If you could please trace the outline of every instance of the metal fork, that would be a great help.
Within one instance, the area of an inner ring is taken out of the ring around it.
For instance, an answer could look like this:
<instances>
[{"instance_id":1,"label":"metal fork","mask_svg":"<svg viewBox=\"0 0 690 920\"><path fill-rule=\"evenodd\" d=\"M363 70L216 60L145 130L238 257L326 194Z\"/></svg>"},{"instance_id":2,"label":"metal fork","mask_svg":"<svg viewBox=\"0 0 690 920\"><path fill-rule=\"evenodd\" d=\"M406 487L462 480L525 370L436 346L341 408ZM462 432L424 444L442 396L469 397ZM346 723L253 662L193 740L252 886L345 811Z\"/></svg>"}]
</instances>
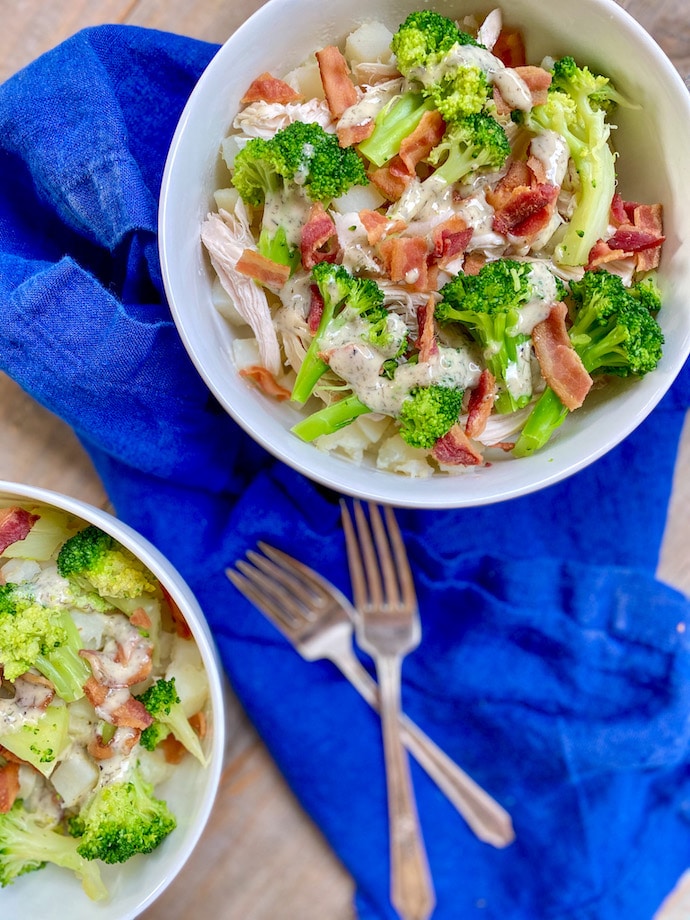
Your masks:
<instances>
[{"instance_id":1,"label":"metal fork","mask_svg":"<svg viewBox=\"0 0 690 920\"><path fill-rule=\"evenodd\" d=\"M249 550L244 560L237 561L236 570L229 568L226 573L230 580L285 637L305 660L327 659L333 662L367 703L375 709L379 708L378 686L354 653L352 645L353 623L356 614L349 600L337 588L315 571L290 555L261 541L257 551ZM399 721L404 744L456 808L479 839L498 848L505 847L515 839L509 814L403 712Z\"/></svg>"},{"instance_id":2,"label":"metal fork","mask_svg":"<svg viewBox=\"0 0 690 920\"><path fill-rule=\"evenodd\" d=\"M354 503L354 525L345 501L340 502L356 615L355 630L359 646L374 658L378 677L388 797L391 902L404 920L428 920L435 905L435 896L416 805L408 758L399 733L399 718L401 711L401 667L404 657L419 645L421 630L416 594L405 549L392 509L386 505L382 518L378 505L369 504L369 523L359 502Z\"/></svg>"}]
</instances>

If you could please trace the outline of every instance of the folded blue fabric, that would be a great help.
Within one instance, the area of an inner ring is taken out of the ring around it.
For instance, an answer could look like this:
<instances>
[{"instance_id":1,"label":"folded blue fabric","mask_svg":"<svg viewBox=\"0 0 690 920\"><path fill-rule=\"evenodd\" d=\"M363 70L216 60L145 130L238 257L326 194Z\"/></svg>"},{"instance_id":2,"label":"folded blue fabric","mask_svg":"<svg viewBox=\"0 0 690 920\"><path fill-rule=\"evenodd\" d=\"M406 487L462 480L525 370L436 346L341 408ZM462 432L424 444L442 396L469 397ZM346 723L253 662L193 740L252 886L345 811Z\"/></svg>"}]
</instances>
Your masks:
<instances>
[{"instance_id":1,"label":"folded blue fabric","mask_svg":"<svg viewBox=\"0 0 690 920\"><path fill-rule=\"evenodd\" d=\"M196 373L177 336L163 294L156 245L157 199L166 152L185 100L216 47L149 29L107 26L81 32L0 86L0 366L31 395L70 424L90 453L118 514L156 544L182 572L203 605L234 688L293 789L357 881L357 907L363 920L394 917L388 898L388 848L383 758L378 720L329 663L305 663L226 579L223 571L260 538L284 547L349 592L337 497L283 466L254 444L216 404ZM588 469L540 493L485 508L438 512L398 511L418 585L424 639L404 665L404 704L409 714L512 813L518 839L502 852L479 842L425 774L412 765L419 808L438 896L436 920L648 920L690 861L690 774L688 769L690 666L687 599L655 578L690 377L686 369L658 408L626 441Z\"/></svg>"}]
</instances>

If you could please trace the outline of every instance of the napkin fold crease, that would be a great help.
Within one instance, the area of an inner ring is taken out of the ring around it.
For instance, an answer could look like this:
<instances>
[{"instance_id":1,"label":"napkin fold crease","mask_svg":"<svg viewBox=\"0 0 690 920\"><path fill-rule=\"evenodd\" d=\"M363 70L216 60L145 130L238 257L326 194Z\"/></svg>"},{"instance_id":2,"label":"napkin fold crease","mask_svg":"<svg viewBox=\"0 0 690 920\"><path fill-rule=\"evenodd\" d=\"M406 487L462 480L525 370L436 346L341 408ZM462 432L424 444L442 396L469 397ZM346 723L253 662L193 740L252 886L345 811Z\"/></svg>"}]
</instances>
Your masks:
<instances>
[{"instance_id":1,"label":"napkin fold crease","mask_svg":"<svg viewBox=\"0 0 690 920\"><path fill-rule=\"evenodd\" d=\"M23 389L73 428L91 457L119 516L144 534L172 560L195 591L210 623L234 689L293 789L356 881L361 920L394 918L388 899L388 846L383 761L378 720L329 662L305 663L226 579L223 571L261 538L285 548L350 593L337 497L269 457L218 407L185 353L165 301L156 246L157 201L167 148L187 97L217 46L167 33L133 27L105 26L82 31L5 82L0 94L0 365ZM688 768L690 664L687 599L655 578L690 379L686 369L651 416L617 448L578 474L537 494L484 508L428 512L401 509L398 514L415 572L423 625L423 644L405 661L403 697L407 712L512 813L517 841L501 852L479 842L421 769L412 768L438 899L435 920L648 920L690 861L690 773Z\"/></svg>"}]
</instances>

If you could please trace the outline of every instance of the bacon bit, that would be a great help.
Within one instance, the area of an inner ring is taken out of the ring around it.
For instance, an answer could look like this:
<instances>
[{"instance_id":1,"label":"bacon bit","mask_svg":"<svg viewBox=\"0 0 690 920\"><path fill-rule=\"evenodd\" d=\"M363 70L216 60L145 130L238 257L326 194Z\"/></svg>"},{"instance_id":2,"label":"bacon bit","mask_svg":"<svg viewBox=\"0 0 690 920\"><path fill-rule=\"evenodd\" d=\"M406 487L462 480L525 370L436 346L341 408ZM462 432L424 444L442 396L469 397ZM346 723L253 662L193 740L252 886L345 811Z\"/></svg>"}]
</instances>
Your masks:
<instances>
[{"instance_id":1,"label":"bacon bit","mask_svg":"<svg viewBox=\"0 0 690 920\"><path fill-rule=\"evenodd\" d=\"M179 764L187 753L186 749L182 743L171 733L157 745L162 750L166 763L173 764Z\"/></svg>"},{"instance_id":2,"label":"bacon bit","mask_svg":"<svg viewBox=\"0 0 690 920\"><path fill-rule=\"evenodd\" d=\"M148 677L151 672L152 664L152 650L149 643L143 644L140 637L138 642L130 642L128 647L118 643L115 656L112 657L104 652L88 649L79 649L79 655L88 661L95 679L106 688L123 688L133 686Z\"/></svg>"},{"instance_id":3,"label":"bacon bit","mask_svg":"<svg viewBox=\"0 0 690 920\"><path fill-rule=\"evenodd\" d=\"M642 230L630 225L625 225L618 228L614 235L605 241L611 250L622 250L628 253L639 252L660 246L664 238L647 231Z\"/></svg>"},{"instance_id":4,"label":"bacon bit","mask_svg":"<svg viewBox=\"0 0 690 920\"><path fill-rule=\"evenodd\" d=\"M594 245L590 251L586 268L588 270L592 270L602 265L612 261L618 261L631 255L622 250L612 250L606 241L598 240Z\"/></svg>"},{"instance_id":5,"label":"bacon bit","mask_svg":"<svg viewBox=\"0 0 690 920\"><path fill-rule=\"evenodd\" d=\"M19 506L13 506L9 508L0 509L0 554L11 545L26 538L34 525L41 515L32 514Z\"/></svg>"},{"instance_id":6,"label":"bacon bit","mask_svg":"<svg viewBox=\"0 0 690 920\"><path fill-rule=\"evenodd\" d=\"M160 587L169 609L177 637L186 640L192 640L192 632L184 616L176 603L170 593L162 583Z\"/></svg>"},{"instance_id":7,"label":"bacon bit","mask_svg":"<svg viewBox=\"0 0 690 920\"><path fill-rule=\"evenodd\" d=\"M379 247L379 251L387 269L391 281L405 283L414 291L427 291L429 278L427 258L428 250L426 241L420 237L393 237L383 240Z\"/></svg>"},{"instance_id":8,"label":"bacon bit","mask_svg":"<svg viewBox=\"0 0 690 920\"><path fill-rule=\"evenodd\" d=\"M639 230L656 234L659 244L665 240L663 233L663 209L660 203L649 205L635 205L633 211L633 223ZM650 271L658 267L660 262L661 252L660 244L656 247L636 252L635 258L637 270L641 272Z\"/></svg>"},{"instance_id":9,"label":"bacon bit","mask_svg":"<svg viewBox=\"0 0 690 920\"><path fill-rule=\"evenodd\" d=\"M326 100L329 108L334 118L339 119L346 110L358 101L357 91L349 76L350 72L346 59L336 46L330 45L316 52L316 57Z\"/></svg>"},{"instance_id":10,"label":"bacon bit","mask_svg":"<svg viewBox=\"0 0 690 920\"><path fill-rule=\"evenodd\" d=\"M359 212L359 217L367 233L368 242L372 246L376 246L384 237L404 230L407 225L405 221L401 220L392 220L375 210L364 209Z\"/></svg>"},{"instance_id":11,"label":"bacon bit","mask_svg":"<svg viewBox=\"0 0 690 920\"><path fill-rule=\"evenodd\" d=\"M527 166L534 179L537 184L547 184L547 174L546 167L543 161L538 157L530 155L527 160Z\"/></svg>"},{"instance_id":12,"label":"bacon bit","mask_svg":"<svg viewBox=\"0 0 690 920\"><path fill-rule=\"evenodd\" d=\"M261 101L271 103L286 104L303 100L304 96L284 81L274 77L268 72L264 72L252 82L240 101L242 104L246 104Z\"/></svg>"},{"instance_id":13,"label":"bacon bit","mask_svg":"<svg viewBox=\"0 0 690 920\"><path fill-rule=\"evenodd\" d=\"M446 265L466 250L473 234L473 228L467 226L466 221L457 214L435 228L433 232L433 259L441 265Z\"/></svg>"},{"instance_id":14,"label":"bacon bit","mask_svg":"<svg viewBox=\"0 0 690 920\"><path fill-rule=\"evenodd\" d=\"M273 289L280 289L288 281L290 274L290 267L276 262L261 254L256 250L245 248L235 266L237 271L246 276L250 277L259 283Z\"/></svg>"},{"instance_id":15,"label":"bacon bit","mask_svg":"<svg viewBox=\"0 0 690 920\"><path fill-rule=\"evenodd\" d=\"M142 730L150 726L154 720L141 701L129 696L125 702L113 710L111 720L113 725Z\"/></svg>"},{"instance_id":16,"label":"bacon bit","mask_svg":"<svg viewBox=\"0 0 690 920\"><path fill-rule=\"evenodd\" d=\"M336 131L340 147L343 148L349 147L361 142L370 136L373 132L375 127L375 123L373 119L369 119L362 123L354 125L337 126Z\"/></svg>"},{"instance_id":17,"label":"bacon bit","mask_svg":"<svg viewBox=\"0 0 690 920\"><path fill-rule=\"evenodd\" d=\"M320 324L324 308L324 301L317 285L310 285L310 306L307 321L308 328L313 337L316 333Z\"/></svg>"},{"instance_id":18,"label":"bacon bit","mask_svg":"<svg viewBox=\"0 0 690 920\"><path fill-rule=\"evenodd\" d=\"M479 250L474 250L466 253L463 264L463 272L468 275L476 275L486 263L487 260L485 254Z\"/></svg>"},{"instance_id":19,"label":"bacon bit","mask_svg":"<svg viewBox=\"0 0 690 920\"><path fill-rule=\"evenodd\" d=\"M432 450L432 456L440 463L447 465L456 465L473 466L480 465L483 461L482 455L475 445L471 442L465 431L460 425L456 424L442 437L437 441Z\"/></svg>"},{"instance_id":20,"label":"bacon bit","mask_svg":"<svg viewBox=\"0 0 690 920\"><path fill-rule=\"evenodd\" d=\"M90 676L83 688L86 697L93 707L97 708L103 705L108 695L108 688L98 682L94 676Z\"/></svg>"},{"instance_id":21,"label":"bacon bit","mask_svg":"<svg viewBox=\"0 0 690 920\"><path fill-rule=\"evenodd\" d=\"M469 438L477 438L483 433L492 410L496 396L496 381L494 376L486 367L481 374L477 386L471 390L468 407L468 415L465 427L465 432Z\"/></svg>"},{"instance_id":22,"label":"bacon bit","mask_svg":"<svg viewBox=\"0 0 690 920\"><path fill-rule=\"evenodd\" d=\"M567 307L563 302L559 302L553 305L547 319L537 324L532 331L532 338L535 354L539 362L543 377L567 409L573 411L581 406L591 387L593 382L571 342L566 328Z\"/></svg>"},{"instance_id":23,"label":"bacon bit","mask_svg":"<svg viewBox=\"0 0 690 920\"><path fill-rule=\"evenodd\" d=\"M435 301L434 297L430 296L425 305L418 307L417 311L418 335L417 346L419 350L419 360L423 362L428 362L432 356L438 354L438 345L436 340L434 319Z\"/></svg>"},{"instance_id":24,"label":"bacon bit","mask_svg":"<svg viewBox=\"0 0 690 920\"><path fill-rule=\"evenodd\" d=\"M116 728L115 733L109 742L105 743L101 735L97 734L91 740L87 746L88 753L96 760L106 760L112 758L115 753L127 756L138 742L141 735L141 733L138 729L124 728Z\"/></svg>"},{"instance_id":25,"label":"bacon bit","mask_svg":"<svg viewBox=\"0 0 690 920\"><path fill-rule=\"evenodd\" d=\"M627 223L632 220L632 213L628 213L626 209L626 204L619 192L615 192L611 204L611 221L616 227Z\"/></svg>"},{"instance_id":26,"label":"bacon bit","mask_svg":"<svg viewBox=\"0 0 690 920\"><path fill-rule=\"evenodd\" d=\"M111 742L105 743L100 735L96 734L96 736L90 740L87 746L87 751L94 760L101 761L109 759L114 756L114 751Z\"/></svg>"},{"instance_id":27,"label":"bacon bit","mask_svg":"<svg viewBox=\"0 0 690 920\"><path fill-rule=\"evenodd\" d=\"M207 721L205 713L201 710L189 717L189 723L199 738L203 740L206 736L208 728Z\"/></svg>"},{"instance_id":28,"label":"bacon bit","mask_svg":"<svg viewBox=\"0 0 690 920\"><path fill-rule=\"evenodd\" d=\"M604 241L597 241L589 255L588 269L615 259L634 256L637 270L642 272L651 270L658 267L661 254L661 246L665 239L663 232L663 210L661 204L644 205L637 202L624 200L619 193L614 193L611 205L611 221L616 229L612 237Z\"/></svg>"},{"instance_id":29,"label":"bacon bit","mask_svg":"<svg viewBox=\"0 0 690 920\"><path fill-rule=\"evenodd\" d=\"M268 369L261 365L253 365L242 368L239 372L240 376L246 379L250 379L264 393L268 396L274 398L279 401L283 401L290 398L291 392L277 381L275 377Z\"/></svg>"},{"instance_id":30,"label":"bacon bit","mask_svg":"<svg viewBox=\"0 0 690 920\"><path fill-rule=\"evenodd\" d=\"M442 139L446 129L446 124L439 112L434 110L425 112L417 126L412 133L403 139L399 152L400 159L404 164L409 175L414 177L417 165L428 156L432 149L438 145Z\"/></svg>"},{"instance_id":31,"label":"bacon bit","mask_svg":"<svg viewBox=\"0 0 690 920\"><path fill-rule=\"evenodd\" d=\"M19 780L19 764L14 762L10 762L0 768L0 814L5 814L9 812L14 804L18 796L20 787Z\"/></svg>"},{"instance_id":32,"label":"bacon bit","mask_svg":"<svg viewBox=\"0 0 690 920\"><path fill-rule=\"evenodd\" d=\"M399 199L412 179L398 155L387 164L369 172L368 177L372 183L387 200L393 202ZM399 168L401 163L403 168Z\"/></svg>"},{"instance_id":33,"label":"bacon bit","mask_svg":"<svg viewBox=\"0 0 690 920\"><path fill-rule=\"evenodd\" d=\"M150 617L142 607L137 607L129 617L130 623L139 629L146 631L150 631L152 624Z\"/></svg>"},{"instance_id":34,"label":"bacon bit","mask_svg":"<svg viewBox=\"0 0 690 920\"><path fill-rule=\"evenodd\" d=\"M533 238L544 228L549 221L559 193L559 187L549 184L542 184L535 187L520 186L514 189L508 202L499 210L495 212L493 223L493 229L497 232L505 235L509 234L527 239Z\"/></svg>"},{"instance_id":35,"label":"bacon bit","mask_svg":"<svg viewBox=\"0 0 690 920\"><path fill-rule=\"evenodd\" d=\"M515 67L526 65L526 51L523 37L521 31L504 28L501 31L493 47L492 52L495 56L499 58L506 67Z\"/></svg>"},{"instance_id":36,"label":"bacon bit","mask_svg":"<svg viewBox=\"0 0 690 920\"><path fill-rule=\"evenodd\" d=\"M318 263L324 261L334 262L337 255L337 234L334 221L324 208L323 203L317 202L312 205L307 223L303 227L301 233L300 248L303 267L308 271ZM335 242L326 251L322 248L331 241Z\"/></svg>"},{"instance_id":37,"label":"bacon bit","mask_svg":"<svg viewBox=\"0 0 690 920\"><path fill-rule=\"evenodd\" d=\"M514 68L516 72L526 85L530 92L533 106L544 104L547 100L548 94L548 90L552 82L552 74L548 71L541 67L532 65L519 65Z\"/></svg>"},{"instance_id":38,"label":"bacon bit","mask_svg":"<svg viewBox=\"0 0 690 920\"><path fill-rule=\"evenodd\" d=\"M486 201L497 211L501 210L510 200L515 190L519 188L530 187L533 183L533 177L527 162L520 160L512 160L509 165L507 172L499 181L493 189L488 189L486 193Z\"/></svg>"},{"instance_id":39,"label":"bacon bit","mask_svg":"<svg viewBox=\"0 0 690 920\"><path fill-rule=\"evenodd\" d=\"M510 452L514 449L516 442L505 441L501 441L493 445L492 446L505 452Z\"/></svg>"}]
</instances>

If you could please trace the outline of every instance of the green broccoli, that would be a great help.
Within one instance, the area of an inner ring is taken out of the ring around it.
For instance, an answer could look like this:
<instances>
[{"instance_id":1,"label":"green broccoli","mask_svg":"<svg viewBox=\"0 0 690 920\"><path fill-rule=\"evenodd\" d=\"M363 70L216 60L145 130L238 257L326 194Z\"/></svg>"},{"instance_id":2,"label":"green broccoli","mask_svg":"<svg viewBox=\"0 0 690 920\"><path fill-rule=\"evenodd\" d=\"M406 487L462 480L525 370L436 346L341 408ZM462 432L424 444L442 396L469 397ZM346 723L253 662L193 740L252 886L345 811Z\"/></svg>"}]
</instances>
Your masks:
<instances>
[{"instance_id":1,"label":"green broccoli","mask_svg":"<svg viewBox=\"0 0 690 920\"><path fill-rule=\"evenodd\" d=\"M433 101L423 96L420 92L408 90L390 100L376 115L374 129L368 138L359 143L357 150L376 166L380 167L393 158L399 151L403 140L415 130L425 113L434 109Z\"/></svg>"},{"instance_id":2,"label":"green broccoli","mask_svg":"<svg viewBox=\"0 0 690 920\"><path fill-rule=\"evenodd\" d=\"M651 296L653 306L657 301L654 291L645 280L626 289L620 277L605 270L586 271L581 281L570 282L570 291L575 309L569 336L587 371L592 375L601 374L641 377L655 369L661 357L664 338L660 326L648 308ZM568 411L556 394L548 386L537 401L524 426L513 451L514 456L521 457L530 455L543 446L568 415Z\"/></svg>"},{"instance_id":3,"label":"green broccoli","mask_svg":"<svg viewBox=\"0 0 690 920\"><path fill-rule=\"evenodd\" d=\"M397 65L401 73L407 76L422 68L426 68L429 63L444 56L456 45L478 45L477 41L470 35L461 31L454 21L432 10L420 10L410 13L398 28L391 41L391 49L396 56Z\"/></svg>"},{"instance_id":4,"label":"green broccoli","mask_svg":"<svg viewBox=\"0 0 690 920\"><path fill-rule=\"evenodd\" d=\"M568 266L586 265L592 248L599 239L605 237L616 183L615 158L609 142L611 128L607 120L606 100L618 102L621 98L606 77L594 75L587 67L579 67L572 57L565 57L554 64L546 103L534 107L524 118L524 124L535 133L550 129L562 135L568 144L569 153L579 177L575 209L555 252L555 261Z\"/></svg>"},{"instance_id":5,"label":"green broccoli","mask_svg":"<svg viewBox=\"0 0 690 920\"><path fill-rule=\"evenodd\" d=\"M436 384L425 387L416 387L411 390L408 397L402 402L399 420L399 433L404 442L415 448L431 449L439 438L443 437L457 422L462 406L464 391Z\"/></svg>"},{"instance_id":6,"label":"green broccoli","mask_svg":"<svg viewBox=\"0 0 690 920\"><path fill-rule=\"evenodd\" d=\"M554 303L562 298L562 283L553 275L546 273L537 280L531 263L507 259L500 259L486 263L477 275L459 274L441 288L442 301L436 306L435 317L440 324L461 323L482 347L487 366L496 379L499 389L495 404L496 411L502 413L511 412L528 404L532 395L531 372L531 335L521 330L521 309L528 303L538 300Z\"/></svg>"},{"instance_id":7,"label":"green broccoli","mask_svg":"<svg viewBox=\"0 0 690 920\"><path fill-rule=\"evenodd\" d=\"M21 800L17 800L8 812L0 814L0 886L5 887L11 884L21 875L41 869L49 862L72 871L80 881L87 896L93 900L101 900L108 896L101 878L98 866L87 861L78 851L78 843L71 837L60 833L54 824L46 823L45 818L37 813L26 811Z\"/></svg>"},{"instance_id":8,"label":"green broccoli","mask_svg":"<svg viewBox=\"0 0 690 920\"><path fill-rule=\"evenodd\" d=\"M244 202L264 209L258 244L259 251L265 256L294 269L299 263L299 241L285 223L285 214L298 201L305 211L311 201L327 204L356 185L366 186L369 181L362 161L353 147L341 148L336 134L326 132L319 124L295 122L278 131L271 139L252 138L235 157L232 181Z\"/></svg>"},{"instance_id":9,"label":"green broccoli","mask_svg":"<svg viewBox=\"0 0 690 920\"><path fill-rule=\"evenodd\" d=\"M87 860L99 859L108 864L122 863L138 854L145 854L155 850L175 828L177 823L167 804L153 795L153 786L144 780L137 766L124 779L100 786L77 815L69 819L70 834L77 838L77 853Z\"/></svg>"},{"instance_id":10,"label":"green broccoli","mask_svg":"<svg viewBox=\"0 0 690 920\"><path fill-rule=\"evenodd\" d=\"M58 554L57 565L59 574L76 584L78 589L93 591L106 598L131 598L154 593L156 589L155 581L143 564L135 556L112 537L94 525L89 525L65 541Z\"/></svg>"},{"instance_id":11,"label":"green broccoli","mask_svg":"<svg viewBox=\"0 0 690 920\"><path fill-rule=\"evenodd\" d=\"M320 355L327 337L335 334L349 323L353 335L367 342L380 351L384 358L393 357L404 351L407 343L407 332L395 325L395 317L385 309L383 292L372 279L353 276L342 266L322 261L312 268L312 278L323 300L323 309L318 328L311 341L294 383L291 398L300 403L306 402L318 381L329 367Z\"/></svg>"},{"instance_id":12,"label":"green broccoli","mask_svg":"<svg viewBox=\"0 0 690 920\"><path fill-rule=\"evenodd\" d=\"M83 687L91 674L88 664L79 654L82 644L77 628L68 611L64 609L46 607L36 601L32 584L7 584L0 586L0 662L5 678L12 681L33 666L52 682L58 695L68 703L83 697Z\"/></svg>"},{"instance_id":13,"label":"green broccoli","mask_svg":"<svg viewBox=\"0 0 690 920\"><path fill-rule=\"evenodd\" d=\"M166 680L162 678L137 697L155 721L141 733L140 742L145 749L152 750L171 733L186 749L204 765L207 762L198 736L192 728L187 718L176 690L175 679Z\"/></svg>"},{"instance_id":14,"label":"green broccoli","mask_svg":"<svg viewBox=\"0 0 690 920\"><path fill-rule=\"evenodd\" d=\"M373 411L367 406L353 393L346 397L323 408L313 413L292 427L292 432L305 442L310 442L321 436L331 434L347 426L361 415L369 413Z\"/></svg>"}]
</instances>

